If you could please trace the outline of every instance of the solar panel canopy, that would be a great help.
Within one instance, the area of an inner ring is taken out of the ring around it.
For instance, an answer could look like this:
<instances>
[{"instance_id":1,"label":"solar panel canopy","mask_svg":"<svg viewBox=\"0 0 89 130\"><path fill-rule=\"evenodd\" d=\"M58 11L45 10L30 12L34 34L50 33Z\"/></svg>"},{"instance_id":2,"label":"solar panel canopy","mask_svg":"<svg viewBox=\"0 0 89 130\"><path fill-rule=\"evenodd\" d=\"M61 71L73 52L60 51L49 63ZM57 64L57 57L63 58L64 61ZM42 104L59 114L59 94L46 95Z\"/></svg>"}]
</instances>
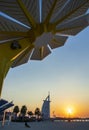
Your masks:
<instances>
[{"instance_id":1,"label":"solar panel canopy","mask_svg":"<svg viewBox=\"0 0 89 130\"><path fill-rule=\"evenodd\" d=\"M89 14L87 13L89 8L89 0L0 0L0 52L0 61L2 61L0 64L0 74L2 78L0 78L0 86L2 86L3 80L5 77L10 67L15 67L23 64L28 62L29 58L31 60L41 60L43 59L51 53L53 49L63 46L69 37L70 36L74 36L76 35L89 25ZM4 15L1 14L3 13ZM5 16L7 15L8 17Z\"/></svg>"},{"instance_id":2,"label":"solar panel canopy","mask_svg":"<svg viewBox=\"0 0 89 130\"><path fill-rule=\"evenodd\" d=\"M0 99L0 113L5 110L13 106L14 106L13 102L10 102L6 101L8 100Z\"/></svg>"}]
</instances>

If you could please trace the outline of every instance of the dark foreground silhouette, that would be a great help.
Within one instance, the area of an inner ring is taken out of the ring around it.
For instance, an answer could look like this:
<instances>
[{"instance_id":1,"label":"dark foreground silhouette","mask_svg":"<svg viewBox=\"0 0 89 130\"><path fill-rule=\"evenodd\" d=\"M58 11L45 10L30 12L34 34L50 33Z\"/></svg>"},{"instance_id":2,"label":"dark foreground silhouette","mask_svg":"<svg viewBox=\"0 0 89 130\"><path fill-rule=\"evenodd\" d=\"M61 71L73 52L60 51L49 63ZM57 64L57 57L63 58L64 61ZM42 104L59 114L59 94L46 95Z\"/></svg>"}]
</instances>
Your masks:
<instances>
[{"instance_id":1,"label":"dark foreground silhouette","mask_svg":"<svg viewBox=\"0 0 89 130\"><path fill-rule=\"evenodd\" d=\"M25 126L29 128L31 127L26 123L28 122L25 122Z\"/></svg>"}]
</instances>

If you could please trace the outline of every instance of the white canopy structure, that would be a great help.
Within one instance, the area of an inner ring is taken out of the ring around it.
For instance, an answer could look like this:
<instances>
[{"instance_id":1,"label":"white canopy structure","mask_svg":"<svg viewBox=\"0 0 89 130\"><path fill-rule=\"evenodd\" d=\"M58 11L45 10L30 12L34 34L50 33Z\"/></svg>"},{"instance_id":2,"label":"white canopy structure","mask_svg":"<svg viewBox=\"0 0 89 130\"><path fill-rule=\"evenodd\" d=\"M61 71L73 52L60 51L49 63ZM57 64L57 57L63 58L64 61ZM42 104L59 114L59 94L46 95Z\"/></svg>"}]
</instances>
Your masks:
<instances>
[{"instance_id":1,"label":"white canopy structure","mask_svg":"<svg viewBox=\"0 0 89 130\"><path fill-rule=\"evenodd\" d=\"M0 95L1 93L3 81L10 67L15 67L23 64L28 62L29 58L31 60L41 60L43 59L51 53L53 49L63 46L71 34L73 36L77 34L89 25L89 14L87 14L87 11L89 7L89 0L0 0ZM5 16L8 15L8 17ZM3 13L4 15L1 14Z\"/></svg>"}]
</instances>

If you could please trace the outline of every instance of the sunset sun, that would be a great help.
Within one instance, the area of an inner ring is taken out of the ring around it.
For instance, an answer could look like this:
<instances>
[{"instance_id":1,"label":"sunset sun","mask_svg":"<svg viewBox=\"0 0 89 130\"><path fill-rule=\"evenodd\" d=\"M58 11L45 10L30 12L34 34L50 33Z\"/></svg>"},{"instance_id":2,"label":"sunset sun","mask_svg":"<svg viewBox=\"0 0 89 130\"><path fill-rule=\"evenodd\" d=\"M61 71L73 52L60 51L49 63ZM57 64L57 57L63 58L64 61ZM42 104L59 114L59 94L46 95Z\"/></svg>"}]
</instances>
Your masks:
<instances>
[{"instance_id":1,"label":"sunset sun","mask_svg":"<svg viewBox=\"0 0 89 130\"><path fill-rule=\"evenodd\" d=\"M66 112L68 116L72 116L74 113L74 108L72 107L67 107Z\"/></svg>"},{"instance_id":2,"label":"sunset sun","mask_svg":"<svg viewBox=\"0 0 89 130\"><path fill-rule=\"evenodd\" d=\"M67 111L68 114L72 114L73 112L72 108L68 108Z\"/></svg>"}]
</instances>

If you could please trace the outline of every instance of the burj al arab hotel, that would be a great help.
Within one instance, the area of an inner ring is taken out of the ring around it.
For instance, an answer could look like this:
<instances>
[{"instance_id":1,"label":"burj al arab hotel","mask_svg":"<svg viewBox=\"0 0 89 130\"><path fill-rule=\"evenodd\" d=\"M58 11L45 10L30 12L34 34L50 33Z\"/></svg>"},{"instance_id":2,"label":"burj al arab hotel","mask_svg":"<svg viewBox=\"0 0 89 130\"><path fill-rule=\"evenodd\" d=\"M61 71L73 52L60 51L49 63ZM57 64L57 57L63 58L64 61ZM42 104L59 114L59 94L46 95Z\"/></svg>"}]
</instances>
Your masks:
<instances>
[{"instance_id":1,"label":"burj al arab hotel","mask_svg":"<svg viewBox=\"0 0 89 130\"><path fill-rule=\"evenodd\" d=\"M47 119L46 120L50 118L50 95L49 93L45 100L43 100L42 110L41 114L42 112L42 115L43 119Z\"/></svg>"}]
</instances>

